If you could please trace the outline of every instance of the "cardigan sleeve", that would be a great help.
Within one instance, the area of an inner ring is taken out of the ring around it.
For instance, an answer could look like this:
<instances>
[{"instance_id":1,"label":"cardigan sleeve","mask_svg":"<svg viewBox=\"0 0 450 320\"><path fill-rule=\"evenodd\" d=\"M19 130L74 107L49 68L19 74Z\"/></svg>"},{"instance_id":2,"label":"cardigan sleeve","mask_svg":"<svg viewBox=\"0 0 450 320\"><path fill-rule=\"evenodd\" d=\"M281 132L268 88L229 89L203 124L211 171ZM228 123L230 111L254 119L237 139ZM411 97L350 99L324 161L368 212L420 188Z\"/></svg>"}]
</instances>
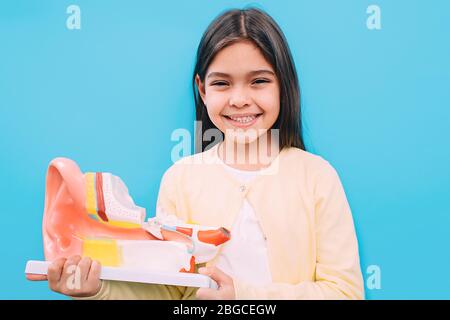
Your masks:
<instances>
[{"instance_id":1,"label":"cardigan sleeve","mask_svg":"<svg viewBox=\"0 0 450 320\"><path fill-rule=\"evenodd\" d=\"M314 189L315 213L316 257L315 281L306 281L295 284L281 283L273 283L266 286L256 287L241 281L234 281L236 299L364 299L364 288L360 265L357 241L351 211L345 195L343 187L335 170L326 160L325 165L321 167L318 173Z\"/></svg>"},{"instance_id":2,"label":"cardigan sleeve","mask_svg":"<svg viewBox=\"0 0 450 320\"><path fill-rule=\"evenodd\" d=\"M80 300L168 300L188 300L195 299L195 295L197 288L181 286L175 286L139 283L118 281L102 280L101 290L95 296L73 299ZM171 166L164 174L161 181L157 202L157 209L167 213L177 215L177 209L174 197L176 191L177 177L175 172Z\"/></svg>"}]
</instances>

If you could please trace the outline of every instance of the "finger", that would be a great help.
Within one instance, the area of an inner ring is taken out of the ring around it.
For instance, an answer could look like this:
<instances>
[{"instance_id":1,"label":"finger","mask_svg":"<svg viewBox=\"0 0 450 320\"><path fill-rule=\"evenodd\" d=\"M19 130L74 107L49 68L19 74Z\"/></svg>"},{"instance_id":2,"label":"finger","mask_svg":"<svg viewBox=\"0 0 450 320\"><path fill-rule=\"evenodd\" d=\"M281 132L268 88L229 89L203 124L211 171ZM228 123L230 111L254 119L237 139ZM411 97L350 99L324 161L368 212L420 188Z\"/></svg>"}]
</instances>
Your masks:
<instances>
[{"instance_id":1,"label":"finger","mask_svg":"<svg viewBox=\"0 0 450 320\"><path fill-rule=\"evenodd\" d=\"M229 284L232 280L230 276L229 276L217 267L204 267L199 269L199 273L206 275L210 277L218 283L219 287L225 284Z\"/></svg>"},{"instance_id":2,"label":"finger","mask_svg":"<svg viewBox=\"0 0 450 320\"><path fill-rule=\"evenodd\" d=\"M82 257L79 255L75 255L68 257L65 265L65 267L69 267L71 265L78 265L78 264Z\"/></svg>"},{"instance_id":3,"label":"finger","mask_svg":"<svg viewBox=\"0 0 450 320\"><path fill-rule=\"evenodd\" d=\"M49 287L53 290L55 289L57 284L61 278L64 266L66 262L66 258L59 258L54 261L49 265L47 273L48 283L49 281Z\"/></svg>"},{"instance_id":4,"label":"finger","mask_svg":"<svg viewBox=\"0 0 450 320\"><path fill-rule=\"evenodd\" d=\"M87 282L89 286L93 289L92 293L95 294L99 292L101 288L102 284L100 279L101 271L101 265L99 261L95 260L94 260L91 265L88 276L87 277Z\"/></svg>"},{"instance_id":5,"label":"finger","mask_svg":"<svg viewBox=\"0 0 450 320\"><path fill-rule=\"evenodd\" d=\"M220 295L218 290L207 288L199 288L196 293L196 298L200 300L216 300L220 299Z\"/></svg>"},{"instance_id":6,"label":"finger","mask_svg":"<svg viewBox=\"0 0 450 320\"><path fill-rule=\"evenodd\" d=\"M78 265L79 271L80 269L80 274L82 281L83 281L87 280L92 261L90 257L84 257L79 261Z\"/></svg>"},{"instance_id":7,"label":"finger","mask_svg":"<svg viewBox=\"0 0 450 320\"><path fill-rule=\"evenodd\" d=\"M43 281L48 279L47 276L48 275L32 274L26 274L26 279L32 281Z\"/></svg>"},{"instance_id":8,"label":"finger","mask_svg":"<svg viewBox=\"0 0 450 320\"><path fill-rule=\"evenodd\" d=\"M74 286L77 282L76 281L77 273L79 273L77 270L79 261L81 260L81 256L77 255L74 255L67 258L66 262L64 264L63 270L55 291L59 292L63 294L68 295L74 289L70 286Z\"/></svg>"},{"instance_id":9,"label":"finger","mask_svg":"<svg viewBox=\"0 0 450 320\"><path fill-rule=\"evenodd\" d=\"M77 266L80 260L81 260L81 256L77 255L73 255L68 258L67 259L64 265L64 268L61 274L61 277L59 281L60 283L64 283L63 287L65 291L67 288L67 283L68 278L74 274L74 267L77 268Z\"/></svg>"},{"instance_id":10,"label":"finger","mask_svg":"<svg viewBox=\"0 0 450 320\"><path fill-rule=\"evenodd\" d=\"M95 260L94 260L91 265L87 278L88 281L90 282L95 281L100 279L101 271L101 265L99 261Z\"/></svg>"},{"instance_id":11,"label":"finger","mask_svg":"<svg viewBox=\"0 0 450 320\"><path fill-rule=\"evenodd\" d=\"M79 255L73 255L75 256L70 256L66 261L64 265L64 269L60 280L64 280L73 273L73 266L77 266L81 258Z\"/></svg>"}]
</instances>

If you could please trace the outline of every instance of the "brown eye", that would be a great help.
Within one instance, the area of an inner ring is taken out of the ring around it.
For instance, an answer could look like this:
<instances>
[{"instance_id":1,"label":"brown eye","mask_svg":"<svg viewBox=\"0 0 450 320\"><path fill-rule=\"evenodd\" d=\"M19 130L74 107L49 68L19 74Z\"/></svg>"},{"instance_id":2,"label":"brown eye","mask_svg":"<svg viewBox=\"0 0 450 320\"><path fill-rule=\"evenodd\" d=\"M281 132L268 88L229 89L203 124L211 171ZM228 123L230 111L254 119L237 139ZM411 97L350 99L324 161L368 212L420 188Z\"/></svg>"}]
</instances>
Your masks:
<instances>
[{"instance_id":1,"label":"brown eye","mask_svg":"<svg viewBox=\"0 0 450 320\"><path fill-rule=\"evenodd\" d=\"M271 82L267 79L255 79L253 82L253 84L261 84Z\"/></svg>"},{"instance_id":2,"label":"brown eye","mask_svg":"<svg viewBox=\"0 0 450 320\"><path fill-rule=\"evenodd\" d=\"M223 86L227 85L227 83L222 81L218 81L218 82L211 83L211 86Z\"/></svg>"}]
</instances>

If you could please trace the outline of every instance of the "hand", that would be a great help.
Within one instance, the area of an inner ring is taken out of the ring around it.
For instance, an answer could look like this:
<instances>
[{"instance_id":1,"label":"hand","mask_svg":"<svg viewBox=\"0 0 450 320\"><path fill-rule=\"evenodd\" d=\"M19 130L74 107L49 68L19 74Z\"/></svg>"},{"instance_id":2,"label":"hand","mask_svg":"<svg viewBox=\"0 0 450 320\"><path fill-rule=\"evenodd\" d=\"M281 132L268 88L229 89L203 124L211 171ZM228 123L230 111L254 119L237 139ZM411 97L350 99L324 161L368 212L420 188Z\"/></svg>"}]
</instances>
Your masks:
<instances>
[{"instance_id":1,"label":"hand","mask_svg":"<svg viewBox=\"0 0 450 320\"><path fill-rule=\"evenodd\" d=\"M204 267L199 269L199 273L206 275L210 277L217 282L219 289L203 288L198 289L196 295L197 299L206 300L230 300L235 299L235 293L233 279L225 273L216 267Z\"/></svg>"},{"instance_id":2,"label":"hand","mask_svg":"<svg viewBox=\"0 0 450 320\"><path fill-rule=\"evenodd\" d=\"M101 267L100 263L97 261L93 261L88 257L73 256L68 258L61 258L57 259L50 264L48 270L47 275L26 274L27 280L36 281L48 280L49 288L54 291L62 294L74 297L86 297L95 295L100 291L101 285L100 275Z\"/></svg>"}]
</instances>

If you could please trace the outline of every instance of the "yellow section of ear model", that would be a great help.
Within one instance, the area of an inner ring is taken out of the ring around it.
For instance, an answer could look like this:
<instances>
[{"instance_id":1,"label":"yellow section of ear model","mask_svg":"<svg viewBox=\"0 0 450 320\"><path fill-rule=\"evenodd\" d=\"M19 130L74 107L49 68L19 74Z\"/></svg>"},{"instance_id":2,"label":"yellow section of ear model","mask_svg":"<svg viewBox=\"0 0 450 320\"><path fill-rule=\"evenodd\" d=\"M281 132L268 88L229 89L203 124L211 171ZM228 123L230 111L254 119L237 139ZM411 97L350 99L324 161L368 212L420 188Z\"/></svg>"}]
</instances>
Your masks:
<instances>
[{"instance_id":1,"label":"yellow section of ear model","mask_svg":"<svg viewBox=\"0 0 450 320\"><path fill-rule=\"evenodd\" d=\"M93 215L97 215L97 201L96 197L95 178L95 173L90 172L85 174L86 188L86 209L88 213Z\"/></svg>"},{"instance_id":2,"label":"yellow section of ear model","mask_svg":"<svg viewBox=\"0 0 450 320\"><path fill-rule=\"evenodd\" d=\"M107 266L116 267L122 265L122 253L120 248L117 244L116 240L112 239L83 239L83 255L91 258L100 262L102 266Z\"/></svg>"}]
</instances>

